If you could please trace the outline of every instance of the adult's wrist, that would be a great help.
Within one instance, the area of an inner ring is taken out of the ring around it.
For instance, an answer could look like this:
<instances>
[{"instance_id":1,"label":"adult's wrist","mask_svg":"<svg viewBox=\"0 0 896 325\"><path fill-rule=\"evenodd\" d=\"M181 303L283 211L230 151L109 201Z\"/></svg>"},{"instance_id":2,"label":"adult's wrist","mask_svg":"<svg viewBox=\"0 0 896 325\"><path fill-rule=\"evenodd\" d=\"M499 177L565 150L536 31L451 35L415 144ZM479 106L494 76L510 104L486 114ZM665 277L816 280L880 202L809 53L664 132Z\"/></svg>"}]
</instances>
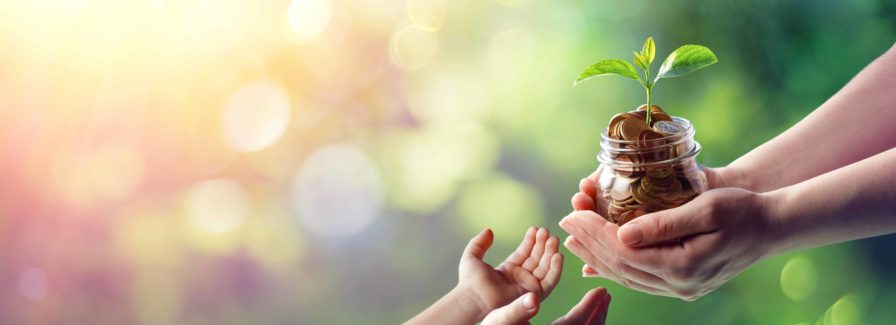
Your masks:
<instances>
[{"instance_id":1,"label":"adult's wrist","mask_svg":"<svg viewBox=\"0 0 896 325\"><path fill-rule=\"evenodd\" d=\"M794 227L787 208L790 203L787 188L759 194L760 213L766 225L766 231L764 236L766 240L767 252L766 257L780 254L793 249L794 242L798 233L793 231Z\"/></svg>"},{"instance_id":2,"label":"adult's wrist","mask_svg":"<svg viewBox=\"0 0 896 325\"><path fill-rule=\"evenodd\" d=\"M728 165L730 166L721 167L712 169L713 176L716 180L714 185L710 179L711 184L709 184L715 188L720 187L734 187L744 189L751 191L757 192L757 183L752 174L743 167ZM708 178L711 176L707 174Z\"/></svg>"}]
</instances>

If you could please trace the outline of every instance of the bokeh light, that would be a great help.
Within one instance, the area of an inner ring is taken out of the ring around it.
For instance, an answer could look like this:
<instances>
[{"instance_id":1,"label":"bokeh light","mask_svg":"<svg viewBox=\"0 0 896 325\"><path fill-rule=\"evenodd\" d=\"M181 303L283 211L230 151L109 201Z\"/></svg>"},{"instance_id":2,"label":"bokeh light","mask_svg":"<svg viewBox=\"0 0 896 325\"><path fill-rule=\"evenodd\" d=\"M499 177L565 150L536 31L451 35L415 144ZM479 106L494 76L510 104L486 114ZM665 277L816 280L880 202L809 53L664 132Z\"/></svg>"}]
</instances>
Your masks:
<instances>
[{"instance_id":1,"label":"bokeh light","mask_svg":"<svg viewBox=\"0 0 896 325\"><path fill-rule=\"evenodd\" d=\"M466 233L477 232L489 227L496 232L496 240L509 244L518 243L528 227L543 224L541 218L543 207L539 194L525 184L501 175L493 175L471 183L460 194L457 207L463 229Z\"/></svg>"},{"instance_id":2,"label":"bokeh light","mask_svg":"<svg viewBox=\"0 0 896 325\"><path fill-rule=\"evenodd\" d=\"M396 0L392 1L342 0L7 0L0 5L0 162L0 324L313 324L402 323L457 283L457 257L467 240L485 227L494 229L497 241L486 257L491 264L513 250L528 225L546 226L562 237L556 222L570 211L569 201L581 178L595 170L600 130L615 113L637 107L644 99L643 89L630 80L611 78L575 87L570 84L580 69L602 58L629 58L648 34L657 40L657 65L677 44L705 44L721 59L708 70L661 83L655 90L655 102L669 112L692 120L703 150L698 159L707 166L724 166L802 119L896 41L896 13L890 0L803 2L737 0L696 4L671 1ZM531 323L546 324L566 313L589 287L604 286L614 295L608 324L891 324L896 288L890 236L768 257L699 301L687 302L644 294L604 280L580 277L581 261L567 252L563 279Z\"/></svg>"},{"instance_id":3,"label":"bokeh light","mask_svg":"<svg viewBox=\"0 0 896 325\"><path fill-rule=\"evenodd\" d=\"M397 207L416 212L433 211L448 202L461 182L479 177L495 164L498 158L498 142L492 134L477 123L471 122L438 123L421 130L394 134L387 142L386 159L391 167L389 172L391 194L390 199Z\"/></svg>"},{"instance_id":4,"label":"bokeh light","mask_svg":"<svg viewBox=\"0 0 896 325\"><path fill-rule=\"evenodd\" d=\"M517 24L510 24L497 32L491 42L489 50L489 66L495 74L502 77L505 82L518 83L525 80L534 73L538 71L538 67L535 64L538 57L538 52L539 45L536 37L533 32L526 28Z\"/></svg>"},{"instance_id":5,"label":"bokeh light","mask_svg":"<svg viewBox=\"0 0 896 325\"><path fill-rule=\"evenodd\" d=\"M331 145L320 148L308 157L296 176L292 191L293 206L301 221L308 231L320 236L347 236L355 234L363 230L373 222L381 213L383 194L381 177L377 167L361 150L348 145Z\"/></svg>"},{"instance_id":6,"label":"bokeh light","mask_svg":"<svg viewBox=\"0 0 896 325\"><path fill-rule=\"evenodd\" d=\"M863 324L861 316L862 311L858 303L857 298L851 295L847 295L842 297L829 307L825 313L823 319L823 325L850 325Z\"/></svg>"},{"instance_id":7,"label":"bokeh light","mask_svg":"<svg viewBox=\"0 0 896 325\"><path fill-rule=\"evenodd\" d=\"M780 281L782 290L787 297L795 301L802 301L814 293L818 280L817 270L811 260L805 257L795 257L787 262L781 270Z\"/></svg>"},{"instance_id":8,"label":"bokeh light","mask_svg":"<svg viewBox=\"0 0 896 325\"><path fill-rule=\"evenodd\" d=\"M423 68L432 62L438 53L439 47L439 40L438 35L434 32L423 30L412 24L408 24L398 29L392 37L390 44L390 51L392 62L398 67L405 70L418 70Z\"/></svg>"},{"instance_id":9,"label":"bokeh light","mask_svg":"<svg viewBox=\"0 0 896 325\"><path fill-rule=\"evenodd\" d=\"M291 113L291 104L289 96L281 86L268 81L258 81L238 89L228 100L222 111L222 132L226 142L235 150L242 152L256 151L271 145L279 139L287 128Z\"/></svg>"},{"instance_id":10,"label":"bokeh light","mask_svg":"<svg viewBox=\"0 0 896 325\"><path fill-rule=\"evenodd\" d=\"M446 12L446 4L444 0L407 0L407 10L410 21L417 27L425 31L434 32L438 31L444 23Z\"/></svg>"},{"instance_id":11,"label":"bokeh light","mask_svg":"<svg viewBox=\"0 0 896 325\"><path fill-rule=\"evenodd\" d=\"M333 14L333 5L330 0L292 0L287 13L287 18L289 29L293 38L300 43L307 43L315 40L323 33L330 21Z\"/></svg>"},{"instance_id":12,"label":"bokeh light","mask_svg":"<svg viewBox=\"0 0 896 325\"><path fill-rule=\"evenodd\" d=\"M109 144L81 151L61 153L53 162L51 173L54 181L62 196L70 203L76 206L88 206L100 201L118 199L128 196L140 183L144 175L145 163L139 153L135 151L133 147L125 144Z\"/></svg>"},{"instance_id":13,"label":"bokeh light","mask_svg":"<svg viewBox=\"0 0 896 325\"><path fill-rule=\"evenodd\" d=\"M216 179L204 181L193 186L186 195L186 207L190 225L197 230L213 233L224 233L234 231L242 225L250 210L250 206L245 189L237 181L226 179Z\"/></svg>"}]
</instances>

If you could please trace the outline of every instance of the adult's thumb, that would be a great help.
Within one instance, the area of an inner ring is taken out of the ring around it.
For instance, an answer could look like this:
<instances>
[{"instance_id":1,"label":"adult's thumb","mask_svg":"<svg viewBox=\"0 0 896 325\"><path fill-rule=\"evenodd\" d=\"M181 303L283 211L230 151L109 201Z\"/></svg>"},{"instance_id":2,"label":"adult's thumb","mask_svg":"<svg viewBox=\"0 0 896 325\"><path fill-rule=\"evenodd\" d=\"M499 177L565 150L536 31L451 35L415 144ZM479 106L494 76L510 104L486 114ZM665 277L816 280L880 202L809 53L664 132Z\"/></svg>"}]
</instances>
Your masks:
<instances>
[{"instance_id":1,"label":"adult's thumb","mask_svg":"<svg viewBox=\"0 0 896 325\"><path fill-rule=\"evenodd\" d=\"M528 293L521 296L509 304L494 310L487 315L481 324L486 325L506 325L529 324L528 320L535 316L539 309L539 303L537 298L534 293Z\"/></svg>"},{"instance_id":2,"label":"adult's thumb","mask_svg":"<svg viewBox=\"0 0 896 325\"><path fill-rule=\"evenodd\" d=\"M647 214L629 222L620 227L617 233L618 240L628 246L640 247L660 244L677 240L681 238L710 231L710 223L706 221L703 214L690 211L687 206L684 206L654 213Z\"/></svg>"}]
</instances>

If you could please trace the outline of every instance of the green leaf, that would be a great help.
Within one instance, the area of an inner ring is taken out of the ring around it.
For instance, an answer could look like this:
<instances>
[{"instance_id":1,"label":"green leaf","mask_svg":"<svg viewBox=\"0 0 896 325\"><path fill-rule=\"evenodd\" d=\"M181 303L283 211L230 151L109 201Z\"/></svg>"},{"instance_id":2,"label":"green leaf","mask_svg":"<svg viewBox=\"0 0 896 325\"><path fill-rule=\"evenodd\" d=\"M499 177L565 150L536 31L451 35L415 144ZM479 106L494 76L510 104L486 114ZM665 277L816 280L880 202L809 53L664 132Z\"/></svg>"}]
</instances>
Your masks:
<instances>
[{"instance_id":1,"label":"green leaf","mask_svg":"<svg viewBox=\"0 0 896 325\"><path fill-rule=\"evenodd\" d=\"M643 47L641 54L644 58L648 67L654 61L655 55L655 44L652 36L647 38Z\"/></svg>"},{"instance_id":2,"label":"green leaf","mask_svg":"<svg viewBox=\"0 0 896 325\"><path fill-rule=\"evenodd\" d=\"M649 66L649 65L646 61L646 60L642 54L637 52L634 52L634 56L633 61L637 66L643 68L641 69L647 70Z\"/></svg>"},{"instance_id":3,"label":"green leaf","mask_svg":"<svg viewBox=\"0 0 896 325\"><path fill-rule=\"evenodd\" d=\"M660 68L655 81L664 78L668 78L680 76L689 73L717 62L718 60L712 51L706 47L698 45L684 45L672 52L664 61Z\"/></svg>"},{"instance_id":4,"label":"green leaf","mask_svg":"<svg viewBox=\"0 0 896 325\"><path fill-rule=\"evenodd\" d=\"M573 85L580 83L593 77L610 74L614 74L629 78L631 79L640 80L640 78L631 64L625 61L617 59L610 59L606 60L600 61L586 68L577 78Z\"/></svg>"}]
</instances>

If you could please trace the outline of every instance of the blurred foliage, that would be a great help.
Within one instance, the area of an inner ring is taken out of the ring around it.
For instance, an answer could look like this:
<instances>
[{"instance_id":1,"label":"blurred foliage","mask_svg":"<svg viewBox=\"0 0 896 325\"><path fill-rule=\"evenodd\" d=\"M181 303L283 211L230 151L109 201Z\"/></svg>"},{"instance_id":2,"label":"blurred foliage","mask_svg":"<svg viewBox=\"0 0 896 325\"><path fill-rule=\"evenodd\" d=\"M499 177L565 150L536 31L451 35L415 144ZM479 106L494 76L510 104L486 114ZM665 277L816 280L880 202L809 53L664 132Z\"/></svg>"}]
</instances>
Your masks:
<instances>
[{"instance_id":1,"label":"blurred foliage","mask_svg":"<svg viewBox=\"0 0 896 325\"><path fill-rule=\"evenodd\" d=\"M719 64L656 88L653 101L672 114L690 119L696 126L703 164L721 167L799 121L896 41L896 2L881 0L833 1L723 0L719 1L571 0L420 0L386 1L341 0L213 1L11 0L0 7L0 157L0 323L311 323L399 323L426 307L455 284L458 257L467 239L487 225L496 231L496 244L486 258L495 263L510 252L530 224L543 225L563 236L556 222L570 211L569 201L580 179L595 169L601 129L613 114L637 107L644 99L643 90L629 81L606 79L570 87L578 71L602 58L629 57L649 34L657 40L657 58L684 44L705 44L718 55ZM582 262L566 251L564 278L532 323L544 323L566 313L590 287L606 286L613 296L608 324L730 323L837 324L887 323L894 316L893 235L775 256L754 266L717 291L693 303L651 296L603 280L580 278Z\"/></svg>"}]
</instances>

